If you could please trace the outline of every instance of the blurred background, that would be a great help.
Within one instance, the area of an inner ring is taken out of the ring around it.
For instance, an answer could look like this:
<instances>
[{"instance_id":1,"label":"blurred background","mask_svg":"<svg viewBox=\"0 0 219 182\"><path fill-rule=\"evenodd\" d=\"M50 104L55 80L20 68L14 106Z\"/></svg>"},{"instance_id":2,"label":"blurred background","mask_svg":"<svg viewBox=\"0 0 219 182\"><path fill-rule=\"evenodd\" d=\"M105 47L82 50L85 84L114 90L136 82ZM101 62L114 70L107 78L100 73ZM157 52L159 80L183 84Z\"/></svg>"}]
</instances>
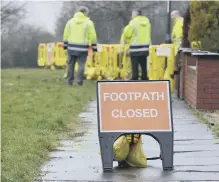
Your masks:
<instances>
[{"instance_id":1,"label":"blurred background","mask_svg":"<svg viewBox=\"0 0 219 182\"><path fill-rule=\"evenodd\" d=\"M141 8L144 14L150 19L152 26L152 40L153 44L164 43L168 25L167 1L97 1L64 2L58 1L36 2L2 1L1 6L1 55L2 68L21 67L32 68L37 67L37 47L39 43L44 43L62 41L63 30L67 20L73 16L78 6L85 5L90 8L90 18L94 21L98 37L98 43L119 43L120 37L123 29L129 21L131 16L131 12L133 8ZM187 11L189 1L172 1L171 10L177 9L183 14Z\"/></svg>"}]
</instances>

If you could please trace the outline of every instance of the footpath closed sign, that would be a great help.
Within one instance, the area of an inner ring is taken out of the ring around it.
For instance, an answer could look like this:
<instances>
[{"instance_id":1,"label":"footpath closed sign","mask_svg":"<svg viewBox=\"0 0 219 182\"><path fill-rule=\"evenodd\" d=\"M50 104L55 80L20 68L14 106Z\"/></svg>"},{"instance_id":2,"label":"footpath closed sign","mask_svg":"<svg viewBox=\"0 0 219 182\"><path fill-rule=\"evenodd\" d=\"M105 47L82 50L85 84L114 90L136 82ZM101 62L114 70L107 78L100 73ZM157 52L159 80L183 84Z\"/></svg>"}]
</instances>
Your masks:
<instances>
[{"instance_id":1,"label":"footpath closed sign","mask_svg":"<svg viewBox=\"0 0 219 182\"><path fill-rule=\"evenodd\" d=\"M113 82L98 81L97 86L98 108L99 126L100 132L122 132L126 133L133 132L153 132L172 131L172 122L170 94L169 81L148 81L144 82L126 81L111 81Z\"/></svg>"}]
</instances>

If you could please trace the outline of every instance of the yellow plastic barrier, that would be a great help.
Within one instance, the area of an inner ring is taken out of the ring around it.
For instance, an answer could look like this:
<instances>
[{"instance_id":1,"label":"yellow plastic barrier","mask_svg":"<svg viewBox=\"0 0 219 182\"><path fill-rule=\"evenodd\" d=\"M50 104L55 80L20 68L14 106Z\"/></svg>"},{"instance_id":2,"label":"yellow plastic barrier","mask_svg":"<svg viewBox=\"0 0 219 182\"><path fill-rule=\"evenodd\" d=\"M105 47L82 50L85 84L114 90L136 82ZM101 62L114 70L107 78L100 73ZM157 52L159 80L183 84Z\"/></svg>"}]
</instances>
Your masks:
<instances>
[{"instance_id":1,"label":"yellow plastic barrier","mask_svg":"<svg viewBox=\"0 0 219 182\"><path fill-rule=\"evenodd\" d=\"M113 80L112 75L112 65L111 61L112 63L111 54L110 46L108 45L103 45L103 49L105 56L104 54L104 58L106 61L105 73L104 77L109 80Z\"/></svg>"},{"instance_id":2,"label":"yellow plastic barrier","mask_svg":"<svg viewBox=\"0 0 219 182\"><path fill-rule=\"evenodd\" d=\"M100 52L96 52L94 55L95 64L94 62L95 66L95 75L97 78L97 80L102 80L103 78L103 68L104 66L103 61L102 63L100 58L102 57L100 57L101 53Z\"/></svg>"},{"instance_id":3,"label":"yellow plastic barrier","mask_svg":"<svg viewBox=\"0 0 219 182\"><path fill-rule=\"evenodd\" d=\"M132 75L131 72L131 60L129 54L128 55L129 49L129 45L126 45L120 48L122 49L121 51L121 55L120 59L121 59L120 75L121 79L126 80L130 79Z\"/></svg>"},{"instance_id":4,"label":"yellow plastic barrier","mask_svg":"<svg viewBox=\"0 0 219 182\"><path fill-rule=\"evenodd\" d=\"M38 66L42 67L43 65L44 67L47 61L47 45L44 43L40 43L38 46L38 57L37 62Z\"/></svg>"},{"instance_id":5,"label":"yellow plastic barrier","mask_svg":"<svg viewBox=\"0 0 219 182\"><path fill-rule=\"evenodd\" d=\"M90 50L88 55L85 67L85 71L84 75L89 79L96 79L100 80L106 78L110 80L121 79L130 79L131 71L131 64L130 59L127 53L128 51L128 45L122 46L119 44L98 44L99 49L98 52L94 53ZM56 43L48 43L43 45L39 43L38 54L38 65L50 67L52 69L56 67L61 67L65 68L67 65L67 51L63 49L63 42L58 42ZM75 66L76 73L78 69L78 62ZM45 48L42 50L40 49ZM67 67L66 70L67 73Z\"/></svg>"},{"instance_id":6,"label":"yellow plastic barrier","mask_svg":"<svg viewBox=\"0 0 219 182\"><path fill-rule=\"evenodd\" d=\"M149 68L148 75L150 80L162 80L164 76L164 75L165 70L164 72L165 67L164 69L165 63L165 57L161 56L158 56L156 53L157 48L159 48L159 45L153 45L149 47Z\"/></svg>"},{"instance_id":7,"label":"yellow plastic barrier","mask_svg":"<svg viewBox=\"0 0 219 182\"><path fill-rule=\"evenodd\" d=\"M171 91L173 92L175 87L174 88L175 82L175 78L170 76L173 75L175 68L175 62L176 48L174 44L161 44L160 47L162 48L166 48L170 50L169 52L170 52L168 56L167 55L167 60L166 69L164 74L164 78L162 79L166 80L170 80Z\"/></svg>"},{"instance_id":8,"label":"yellow plastic barrier","mask_svg":"<svg viewBox=\"0 0 219 182\"><path fill-rule=\"evenodd\" d=\"M95 79L96 76L95 71L95 65L94 54L92 50L91 51L91 47L90 50L89 50L87 59L85 69L85 73L87 80Z\"/></svg>"},{"instance_id":9,"label":"yellow plastic barrier","mask_svg":"<svg viewBox=\"0 0 219 182\"><path fill-rule=\"evenodd\" d=\"M93 52L90 48L85 67L85 72L84 74L88 80L93 79L101 80L107 78L105 79L111 80L120 79L124 80L131 79L131 62L129 54L129 45L111 44L98 44L98 52ZM163 44L161 45L154 45L150 46L149 51L149 66L148 75L150 80L158 80L167 79L171 81L171 89L173 92L174 84L174 78L171 77L174 72L175 66L175 56L179 48L173 44ZM55 68L54 66L66 68L64 67L67 66L67 51L63 49L63 42L57 42L56 44L52 43L44 44L39 44L38 49L38 62L37 60L39 66L48 66L52 69ZM159 49L166 49L170 52L166 55L159 54ZM75 68L75 72L79 71L78 70L78 64L76 61ZM67 73L67 67L66 70Z\"/></svg>"},{"instance_id":10,"label":"yellow plastic barrier","mask_svg":"<svg viewBox=\"0 0 219 182\"><path fill-rule=\"evenodd\" d=\"M171 76L173 75L175 68L175 57L177 53L179 47L173 44L163 44L159 45L154 45L150 46L149 51L149 73L148 73L150 81L151 80L170 80L171 91L173 92L174 90L174 84L175 82L174 77Z\"/></svg>"},{"instance_id":11,"label":"yellow plastic barrier","mask_svg":"<svg viewBox=\"0 0 219 182\"><path fill-rule=\"evenodd\" d=\"M118 78L123 79L127 79L130 75L130 67L131 69L130 64L131 66L130 58L128 54L128 50L129 46L127 45L123 46L115 44L110 47L111 50L108 52L110 52L109 57L110 55L109 62L109 74L111 75L111 79L116 79Z\"/></svg>"},{"instance_id":12,"label":"yellow plastic barrier","mask_svg":"<svg viewBox=\"0 0 219 182\"><path fill-rule=\"evenodd\" d=\"M52 56L51 61L52 63L50 67L51 70L55 70L56 67L55 66L56 52L56 45L55 43L52 49Z\"/></svg>"},{"instance_id":13,"label":"yellow plastic barrier","mask_svg":"<svg viewBox=\"0 0 219 182\"><path fill-rule=\"evenodd\" d=\"M106 77L109 80L114 80L118 78L119 76L120 70L118 66L118 61L117 56L118 58L118 53L119 45L111 45L107 48L108 56L108 62L107 66L108 64Z\"/></svg>"},{"instance_id":14,"label":"yellow plastic barrier","mask_svg":"<svg viewBox=\"0 0 219 182\"><path fill-rule=\"evenodd\" d=\"M107 45L102 44L97 46L99 46L99 58L101 66L101 76L104 78L106 78L107 74L108 69L107 71L108 66L109 56L107 50Z\"/></svg>"},{"instance_id":15,"label":"yellow plastic barrier","mask_svg":"<svg viewBox=\"0 0 219 182\"><path fill-rule=\"evenodd\" d=\"M54 65L55 61L54 58L55 44L56 43L47 43L47 60L45 65L50 67Z\"/></svg>"},{"instance_id":16,"label":"yellow plastic barrier","mask_svg":"<svg viewBox=\"0 0 219 182\"><path fill-rule=\"evenodd\" d=\"M54 57L55 61L55 65L59 67L65 67L66 65L67 55L67 51L63 49L63 42L58 42L57 44L56 42L55 51L55 59Z\"/></svg>"},{"instance_id":17,"label":"yellow plastic barrier","mask_svg":"<svg viewBox=\"0 0 219 182\"><path fill-rule=\"evenodd\" d=\"M120 66L122 62L121 55L121 49L122 49L121 45L115 45L113 51L114 51L113 54L113 58L114 62L113 60L114 65L113 63L114 69L114 75L116 78L120 78L120 70L121 72Z\"/></svg>"}]
</instances>

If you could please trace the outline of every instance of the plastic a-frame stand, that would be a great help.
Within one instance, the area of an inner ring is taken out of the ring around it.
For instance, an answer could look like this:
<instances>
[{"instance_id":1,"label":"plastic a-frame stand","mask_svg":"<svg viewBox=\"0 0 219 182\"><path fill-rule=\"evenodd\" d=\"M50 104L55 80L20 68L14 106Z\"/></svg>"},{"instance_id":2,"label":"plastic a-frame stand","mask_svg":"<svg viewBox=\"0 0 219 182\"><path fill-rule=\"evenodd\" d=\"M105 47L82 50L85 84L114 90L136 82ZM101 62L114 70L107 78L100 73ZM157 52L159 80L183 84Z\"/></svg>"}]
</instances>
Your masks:
<instances>
[{"instance_id":1,"label":"plastic a-frame stand","mask_svg":"<svg viewBox=\"0 0 219 182\"><path fill-rule=\"evenodd\" d=\"M156 132L145 132L135 133L130 132L126 133L122 132L101 132L100 129L100 120L98 92L98 82L105 82L103 81L98 81L97 84L97 101L98 121L98 132L100 148L101 152L102 166L104 172L111 171L113 170L113 163L114 159L113 146L114 142L122 135L127 134L137 134L148 135L152 137L159 143L160 147L162 164L163 170L167 171L169 170L173 170L173 132L173 126L171 97L169 97L170 99L171 119L172 131ZM112 81L115 82L122 82L120 81ZM170 90L169 93L171 93Z\"/></svg>"},{"instance_id":2,"label":"plastic a-frame stand","mask_svg":"<svg viewBox=\"0 0 219 182\"><path fill-rule=\"evenodd\" d=\"M160 133L156 132L158 133L142 133L140 134L145 134L150 136L154 138L160 145L161 154L161 158L162 162L163 170L172 170L173 168L173 133L171 132L166 132ZM104 171L112 171L113 169L114 154L113 153L113 144L114 142L117 138L125 133L99 133L99 138L101 153L102 162L102 166ZM126 133L128 134L130 134L131 133Z\"/></svg>"}]
</instances>

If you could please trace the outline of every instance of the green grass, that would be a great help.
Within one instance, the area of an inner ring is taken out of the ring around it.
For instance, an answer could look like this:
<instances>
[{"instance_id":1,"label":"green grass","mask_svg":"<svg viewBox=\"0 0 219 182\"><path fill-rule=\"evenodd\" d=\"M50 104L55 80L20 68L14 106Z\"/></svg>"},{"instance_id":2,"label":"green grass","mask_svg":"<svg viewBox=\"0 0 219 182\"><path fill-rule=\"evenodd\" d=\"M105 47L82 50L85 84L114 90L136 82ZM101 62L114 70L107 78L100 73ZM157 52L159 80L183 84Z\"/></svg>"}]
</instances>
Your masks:
<instances>
[{"instance_id":1,"label":"green grass","mask_svg":"<svg viewBox=\"0 0 219 182\"><path fill-rule=\"evenodd\" d=\"M219 116L218 111L210 113L210 112L198 110L192 108L192 106L188 105L188 106L192 111L192 112L201 122L205 124L211 129L212 129L213 133L215 137L215 138L219 138L219 123L218 118ZM211 124L212 120L214 125L212 126ZM217 123L216 121L217 119ZM212 117L213 116L215 117Z\"/></svg>"},{"instance_id":2,"label":"green grass","mask_svg":"<svg viewBox=\"0 0 219 182\"><path fill-rule=\"evenodd\" d=\"M64 74L64 70L55 70L55 71L39 69L31 69L27 70L19 69L10 69L8 70L2 70L2 80L1 82L2 90L2 158L1 162L2 168L2 182L28 182L39 175L40 167L48 158L48 153L54 149L58 144L59 139L69 133L74 135L74 131L79 127L78 114L83 110L85 105L95 96L95 81L86 81L84 87L70 87L66 84L66 80L62 78Z\"/></svg>"},{"instance_id":3,"label":"green grass","mask_svg":"<svg viewBox=\"0 0 219 182\"><path fill-rule=\"evenodd\" d=\"M219 138L219 124L217 123L213 129L213 131L216 137Z\"/></svg>"},{"instance_id":4,"label":"green grass","mask_svg":"<svg viewBox=\"0 0 219 182\"><path fill-rule=\"evenodd\" d=\"M214 123L213 127L210 122L214 121L209 117L207 117L206 118L205 113L204 111L196 111L196 113L195 113L200 121L201 121L205 124L209 126L208 127L212 129L213 133L213 136L214 134L215 138L219 138L219 124L214 122Z\"/></svg>"}]
</instances>

